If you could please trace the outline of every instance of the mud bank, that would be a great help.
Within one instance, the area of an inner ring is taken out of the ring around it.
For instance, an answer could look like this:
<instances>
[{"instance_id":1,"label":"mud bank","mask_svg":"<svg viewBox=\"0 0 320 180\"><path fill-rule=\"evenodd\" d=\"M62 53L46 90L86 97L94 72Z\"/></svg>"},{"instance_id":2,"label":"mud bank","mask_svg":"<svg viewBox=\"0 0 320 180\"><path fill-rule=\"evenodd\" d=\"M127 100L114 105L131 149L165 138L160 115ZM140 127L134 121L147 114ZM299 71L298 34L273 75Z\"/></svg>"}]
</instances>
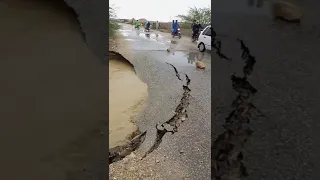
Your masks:
<instances>
[{"instance_id":1,"label":"mud bank","mask_svg":"<svg viewBox=\"0 0 320 180\"><path fill-rule=\"evenodd\" d=\"M77 16L72 10L61 1L13 0L1 0L0 5L1 19L0 48L0 81L1 85L0 92L0 119L5 121L5 125L0 127L0 140L1 144L0 165L7 168L0 173L0 179L51 180L75 179L80 180L88 175L95 179L106 179L108 163L105 156L108 149L107 139L108 125L107 118L108 98L107 69L85 42Z\"/></svg>"},{"instance_id":2,"label":"mud bank","mask_svg":"<svg viewBox=\"0 0 320 180\"><path fill-rule=\"evenodd\" d=\"M134 124L136 117L137 113L143 108L144 103L147 98L147 85L140 80L135 74L133 66L127 61L118 57L114 56L110 56L109 65L109 146L110 148L124 144L130 140L139 133L137 126Z\"/></svg>"}]
</instances>

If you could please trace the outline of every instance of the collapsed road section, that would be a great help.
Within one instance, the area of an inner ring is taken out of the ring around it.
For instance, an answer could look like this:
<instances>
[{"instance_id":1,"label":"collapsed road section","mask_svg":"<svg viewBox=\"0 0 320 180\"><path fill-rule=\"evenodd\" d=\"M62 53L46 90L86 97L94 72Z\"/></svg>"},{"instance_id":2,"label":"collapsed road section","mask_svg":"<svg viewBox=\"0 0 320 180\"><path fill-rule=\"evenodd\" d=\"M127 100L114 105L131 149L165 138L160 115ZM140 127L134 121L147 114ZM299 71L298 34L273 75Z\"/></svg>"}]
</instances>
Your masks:
<instances>
[{"instance_id":1,"label":"collapsed road section","mask_svg":"<svg viewBox=\"0 0 320 180\"><path fill-rule=\"evenodd\" d=\"M161 124L156 124L155 128L157 129L156 139L155 139L154 143L148 151L144 154L142 158L146 157L147 155L151 153L159 147L165 134L169 132L169 133L173 134L178 131L178 128L182 122L183 122L188 118L187 109L189 105L189 100L191 96L190 94L191 90L190 91L189 85L191 81L187 74L185 74L186 84L182 85L183 89L183 93L180 102L175 109L175 113L173 117ZM135 137L130 141L124 145L121 146L117 146L113 148L109 149L109 164L116 162L121 160L127 156L132 152L138 149L144 141L147 133L147 131L145 131ZM180 81L183 81L180 76L180 74L174 65L166 63L174 68L175 74Z\"/></svg>"},{"instance_id":2,"label":"collapsed road section","mask_svg":"<svg viewBox=\"0 0 320 180\"><path fill-rule=\"evenodd\" d=\"M255 57L251 55L249 49L242 40L238 39L236 40L240 42L242 52L241 57L245 62L243 69L243 77L236 76L235 74L231 75L232 87L238 94L232 103L232 107L233 109L225 120L224 127L225 131L218 136L216 140L212 144L211 150L212 156L212 177L217 180L242 179L248 176L247 168L243 162L244 156L243 150L248 138L252 135L253 131L250 127L250 121L255 113L256 117L264 116L262 112L255 107L252 102L253 96L257 93L257 89L252 86L248 80L248 77L252 74L254 65L256 62ZM217 53L220 57L228 60L230 58L221 57L221 41L213 42L214 47L217 51Z\"/></svg>"}]
</instances>

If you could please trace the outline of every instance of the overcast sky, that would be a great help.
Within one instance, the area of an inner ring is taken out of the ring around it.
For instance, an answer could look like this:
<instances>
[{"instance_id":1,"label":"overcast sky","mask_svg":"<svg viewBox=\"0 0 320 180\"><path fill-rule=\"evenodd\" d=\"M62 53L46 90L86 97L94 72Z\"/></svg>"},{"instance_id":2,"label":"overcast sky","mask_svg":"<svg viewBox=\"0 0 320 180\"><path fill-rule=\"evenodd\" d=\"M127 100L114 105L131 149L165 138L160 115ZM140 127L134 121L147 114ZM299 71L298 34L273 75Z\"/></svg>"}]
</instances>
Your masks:
<instances>
[{"instance_id":1,"label":"overcast sky","mask_svg":"<svg viewBox=\"0 0 320 180\"><path fill-rule=\"evenodd\" d=\"M137 19L141 18L145 18L148 20L157 21L170 21L173 19L178 19L174 17L179 14L186 14L188 10L188 7L194 7L200 8L207 7L211 7L211 0L109 0L110 6L114 7L117 13L117 17L120 18L129 19L133 18Z\"/></svg>"}]
</instances>

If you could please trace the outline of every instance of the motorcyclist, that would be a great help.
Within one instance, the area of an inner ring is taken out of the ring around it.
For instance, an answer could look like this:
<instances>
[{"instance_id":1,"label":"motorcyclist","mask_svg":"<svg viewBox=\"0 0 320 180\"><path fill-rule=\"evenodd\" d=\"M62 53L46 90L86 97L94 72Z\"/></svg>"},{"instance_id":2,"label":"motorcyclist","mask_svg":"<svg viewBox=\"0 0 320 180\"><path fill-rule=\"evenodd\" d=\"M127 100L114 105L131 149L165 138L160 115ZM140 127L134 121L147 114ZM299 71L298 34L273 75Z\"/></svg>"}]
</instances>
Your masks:
<instances>
[{"instance_id":1,"label":"motorcyclist","mask_svg":"<svg viewBox=\"0 0 320 180\"><path fill-rule=\"evenodd\" d=\"M151 25L149 21L146 23L146 29L149 30L150 29L150 25Z\"/></svg>"},{"instance_id":2,"label":"motorcyclist","mask_svg":"<svg viewBox=\"0 0 320 180\"><path fill-rule=\"evenodd\" d=\"M135 24L135 28L139 29L141 25L141 23L137 20Z\"/></svg>"},{"instance_id":3,"label":"motorcyclist","mask_svg":"<svg viewBox=\"0 0 320 180\"><path fill-rule=\"evenodd\" d=\"M199 33L200 29L203 29L200 23L196 22L196 21L195 19L192 25L192 30L193 34L192 32L192 38L193 38Z\"/></svg>"},{"instance_id":4,"label":"motorcyclist","mask_svg":"<svg viewBox=\"0 0 320 180\"><path fill-rule=\"evenodd\" d=\"M176 34L178 33L179 23L178 25L178 20L176 20L173 24L173 32L171 33Z\"/></svg>"}]
</instances>

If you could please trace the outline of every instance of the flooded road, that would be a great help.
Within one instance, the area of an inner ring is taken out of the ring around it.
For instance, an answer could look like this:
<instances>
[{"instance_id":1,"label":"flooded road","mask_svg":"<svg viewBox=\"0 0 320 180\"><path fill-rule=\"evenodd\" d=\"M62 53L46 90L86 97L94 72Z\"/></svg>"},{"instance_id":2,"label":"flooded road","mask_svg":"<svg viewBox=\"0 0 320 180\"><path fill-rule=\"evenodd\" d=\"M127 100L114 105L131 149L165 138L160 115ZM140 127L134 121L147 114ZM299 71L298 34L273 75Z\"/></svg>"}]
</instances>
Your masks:
<instances>
[{"instance_id":1,"label":"flooded road","mask_svg":"<svg viewBox=\"0 0 320 180\"><path fill-rule=\"evenodd\" d=\"M195 44L191 42L190 37L175 38L153 31L146 33L142 29L138 31L131 26L124 23L120 32L123 36L119 44L123 44L116 50L120 53L134 65L137 75L148 87L148 98L145 109L138 114L137 119L137 124L141 132L146 132L146 136L145 140L135 153L137 155L130 155L122 161L115 162L110 165L110 178L127 179L152 178L155 179L181 179L187 177L194 179L208 179L210 176L210 147L211 89L211 56L210 52L200 53ZM177 128L177 132L173 134L167 133L163 135L159 134L159 129L160 125L167 129L174 128L173 123ZM196 68L196 61L202 61L206 66L205 70ZM145 156L142 161L138 159ZM160 135L162 140L157 139ZM123 169L130 169L124 172ZM170 49L169 53L166 49Z\"/></svg>"},{"instance_id":2,"label":"flooded road","mask_svg":"<svg viewBox=\"0 0 320 180\"><path fill-rule=\"evenodd\" d=\"M138 130L134 123L136 120L136 115L141 109L144 103L147 98L147 85L140 80L136 75L132 66L128 63L118 60L114 60L110 59L109 62L109 113L109 148L124 144L132 134Z\"/></svg>"},{"instance_id":3,"label":"flooded road","mask_svg":"<svg viewBox=\"0 0 320 180\"><path fill-rule=\"evenodd\" d=\"M123 29L119 32L124 36L124 40L127 41L128 49L129 51L133 51L137 53L144 53L148 56L152 54L152 58L154 58L159 62L168 62L172 63L178 67L180 66L183 67L195 67L195 61L201 61L208 65L207 66L208 70L210 70L211 58L210 52L203 53L198 50L196 43L192 43L189 37L183 37L182 39L174 38L168 38L168 36L164 37L161 33L154 31L148 32L144 32L144 29L137 30L132 28L130 25L124 24ZM169 48L170 52L166 52Z\"/></svg>"}]
</instances>

